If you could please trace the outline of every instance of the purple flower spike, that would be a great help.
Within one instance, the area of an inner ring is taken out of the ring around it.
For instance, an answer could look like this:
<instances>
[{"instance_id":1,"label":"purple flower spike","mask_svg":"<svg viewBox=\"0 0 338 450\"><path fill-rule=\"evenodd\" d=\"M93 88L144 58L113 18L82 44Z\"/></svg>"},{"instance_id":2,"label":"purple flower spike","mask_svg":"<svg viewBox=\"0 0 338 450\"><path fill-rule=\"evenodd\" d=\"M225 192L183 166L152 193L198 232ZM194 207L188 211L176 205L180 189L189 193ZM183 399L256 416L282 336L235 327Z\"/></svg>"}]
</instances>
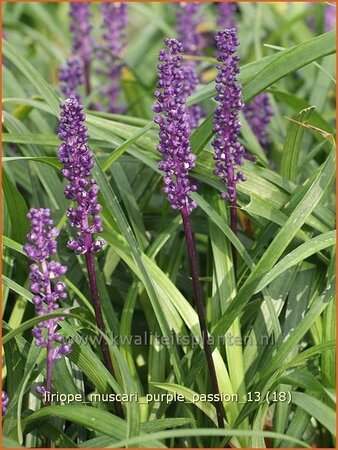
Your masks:
<instances>
[{"instance_id":1,"label":"purple flower spike","mask_svg":"<svg viewBox=\"0 0 338 450\"><path fill-rule=\"evenodd\" d=\"M59 78L60 86L61 91L66 98L73 94L78 96L78 90L79 86L83 84L83 62L79 56L72 56L67 59L67 63L65 67L60 68L59 74Z\"/></svg>"},{"instance_id":2,"label":"purple flower spike","mask_svg":"<svg viewBox=\"0 0 338 450\"><path fill-rule=\"evenodd\" d=\"M6 413L7 407L9 403L9 398L6 392L4 391L2 391L2 415L4 415Z\"/></svg>"},{"instance_id":3,"label":"purple flower spike","mask_svg":"<svg viewBox=\"0 0 338 450\"><path fill-rule=\"evenodd\" d=\"M102 89L102 94L108 98L109 102L109 112L114 113L119 113L123 110L117 106L117 101L120 91L120 81L123 65L120 60L122 51L124 47L124 33L127 23L127 4L118 2L119 3L110 2L108 3L101 3L100 10L103 16L103 26L104 30L103 37L104 45L99 53L99 57L104 63L105 69L99 71L99 73L107 76L108 80L106 87Z\"/></svg>"},{"instance_id":4,"label":"purple flower spike","mask_svg":"<svg viewBox=\"0 0 338 450\"><path fill-rule=\"evenodd\" d=\"M260 144L263 148L267 148L269 145L267 126L269 125L271 117L274 115L274 111L271 106L268 95L264 91L255 97L251 102L245 105L243 111L246 119L256 137Z\"/></svg>"},{"instance_id":5,"label":"purple flower spike","mask_svg":"<svg viewBox=\"0 0 338 450\"><path fill-rule=\"evenodd\" d=\"M199 3L181 2L178 6L177 17L177 29L178 39L182 44L186 53L190 55L198 55L200 54L204 44L202 36L198 30L201 20L198 15L200 11L201 6ZM195 92L200 80L196 72L197 61L188 60L183 63L184 76L183 83L185 96L188 97ZM190 129L193 129L197 127L201 118L203 117L203 113L202 108L198 105L194 105L188 108L189 120Z\"/></svg>"},{"instance_id":6,"label":"purple flower spike","mask_svg":"<svg viewBox=\"0 0 338 450\"><path fill-rule=\"evenodd\" d=\"M67 295L65 291L66 284L58 279L66 273L67 267L62 265L58 262L50 259L56 252L57 246L56 241L59 231L53 227L53 222L50 217L50 210L41 208L39 209L31 209L27 216L31 223L31 230L27 235L27 240L30 242L24 245L24 250L29 258L35 261L30 267L31 271L29 276L31 283L29 288L33 295L32 301L38 316L43 316L46 314L54 312L59 308L59 301L66 299ZM62 317L55 319L50 319L41 322L32 330L32 334L35 339L35 344L39 347L47 348L47 371L45 391L51 392L52 374L53 362L60 357L69 353L72 350L68 344L60 344L62 337L56 330L59 321L64 319ZM53 343L57 343L56 347Z\"/></svg>"},{"instance_id":7,"label":"purple flower spike","mask_svg":"<svg viewBox=\"0 0 338 450\"><path fill-rule=\"evenodd\" d=\"M236 183L245 179L244 175L240 172L236 172L237 167L243 165L243 161L244 147L238 142L238 137L240 129L239 117L239 113L243 106L241 92L241 86L236 79L239 72L238 62L239 58L236 54L237 47L239 44L236 29L231 29L218 32L215 37L218 49L218 53L217 58L220 64L217 67L219 72L216 78L216 86L217 94L214 99L220 104L216 110L214 118L214 131L216 136L212 143L215 150L216 169L214 173L219 176L222 182L226 184L228 190L221 196L226 200L230 201L232 205L236 205Z\"/></svg>"},{"instance_id":8,"label":"purple flower spike","mask_svg":"<svg viewBox=\"0 0 338 450\"><path fill-rule=\"evenodd\" d=\"M164 43L168 46L168 50L162 49L159 54L158 77L157 90L154 94L157 99L156 103L153 107L154 112L158 114L154 120L160 127L160 141L156 149L163 155L158 167L165 172L164 180L165 184L164 191L172 208L183 211L189 214L198 205L190 199L190 194L198 189L189 178L189 173L195 166L195 156L191 152L189 140L190 133L189 118L185 105L186 94L183 82L185 74L182 65L183 45L175 39L165 39Z\"/></svg>"},{"instance_id":9,"label":"purple flower spike","mask_svg":"<svg viewBox=\"0 0 338 450\"><path fill-rule=\"evenodd\" d=\"M67 217L69 218L71 226L78 229L77 238L69 241L67 246L78 254L84 254L89 251L96 252L100 250L104 245L104 241L100 239L93 241L92 234L102 232L102 226L100 212L102 208L98 203L98 196L99 188L93 178L91 178L91 170L94 166L93 155L88 146L88 140L87 129L84 124L85 116L83 112L83 108L79 100L76 96L73 95L60 106L62 110L60 119L58 136L64 142L59 146L58 153L58 159L63 165L62 174L68 181L65 190L65 197L75 202L75 207L68 207Z\"/></svg>"},{"instance_id":10,"label":"purple flower spike","mask_svg":"<svg viewBox=\"0 0 338 450\"><path fill-rule=\"evenodd\" d=\"M102 239L93 239L93 235L102 231L100 212L102 208L98 201L99 187L91 176L91 170L94 166L93 155L88 146L88 138L87 129L84 124L85 118L82 105L77 97L73 95L61 105L61 110L58 135L62 142L58 150L58 159L63 165L62 173L68 182L65 189L65 197L74 202L74 206L68 208L67 215L70 221L70 225L78 230L76 239L71 239L67 246L79 255L84 253L97 326L102 333L106 333L103 315L101 308L99 291L97 285L94 253L99 251L105 243ZM105 364L111 375L116 376L106 340L102 340L100 344ZM124 413L120 402L116 400L114 404L117 415L123 418ZM60 358L61 352L56 351L53 358Z\"/></svg>"},{"instance_id":11,"label":"purple flower spike","mask_svg":"<svg viewBox=\"0 0 338 450\"><path fill-rule=\"evenodd\" d=\"M197 253L190 220L190 214L197 205L190 197L191 193L198 189L189 178L189 173L194 168L196 156L192 154L189 141L190 132L189 119L185 104L186 100L186 91L184 84L185 71L182 67L183 45L175 39L165 39L164 42L169 49L162 49L159 54L157 90L154 94L157 99L156 103L153 107L154 112L159 114L153 119L160 127L158 150L162 155L162 160L157 167L165 172L164 181L166 186L164 190L172 208L180 211L182 219L189 259L191 275L204 350L213 390L215 397L219 396L219 388L209 340L201 287L198 272ZM221 401L215 401L219 429L224 427L224 411Z\"/></svg>"},{"instance_id":12,"label":"purple flower spike","mask_svg":"<svg viewBox=\"0 0 338 450\"><path fill-rule=\"evenodd\" d=\"M91 22L90 6L90 2L70 2L70 16L71 20L70 29L73 39L72 54L80 56L83 62L90 62L93 44L92 39L90 35L92 28Z\"/></svg>"},{"instance_id":13,"label":"purple flower spike","mask_svg":"<svg viewBox=\"0 0 338 450\"><path fill-rule=\"evenodd\" d=\"M235 17L236 9L236 3L234 2L220 2L218 3L217 4L217 25L222 29L229 29L236 28L236 21Z\"/></svg>"},{"instance_id":14,"label":"purple flower spike","mask_svg":"<svg viewBox=\"0 0 338 450\"><path fill-rule=\"evenodd\" d=\"M186 2L182 2L178 4L177 19L177 29L178 37L179 41L183 44L185 52L190 55L199 55L203 46L203 41L201 33L198 30L199 25L201 24L201 20L198 14L199 14L201 7L201 3Z\"/></svg>"},{"instance_id":15,"label":"purple flower spike","mask_svg":"<svg viewBox=\"0 0 338 450\"><path fill-rule=\"evenodd\" d=\"M90 75L90 65L92 53L94 45L91 35L92 25L91 26L90 2L70 2L70 19L71 17L70 29L73 40L72 53L80 57L83 63L83 72L86 94L89 95L91 90Z\"/></svg>"}]
</instances>

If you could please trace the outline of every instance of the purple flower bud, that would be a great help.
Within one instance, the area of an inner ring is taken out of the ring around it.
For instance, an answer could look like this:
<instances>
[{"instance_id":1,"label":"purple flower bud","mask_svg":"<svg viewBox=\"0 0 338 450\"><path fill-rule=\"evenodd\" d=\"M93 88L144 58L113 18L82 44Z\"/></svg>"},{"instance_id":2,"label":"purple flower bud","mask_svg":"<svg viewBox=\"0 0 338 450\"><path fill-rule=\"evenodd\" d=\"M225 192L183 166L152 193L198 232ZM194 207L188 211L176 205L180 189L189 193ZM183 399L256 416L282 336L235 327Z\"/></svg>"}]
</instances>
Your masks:
<instances>
[{"instance_id":1,"label":"purple flower bud","mask_svg":"<svg viewBox=\"0 0 338 450\"><path fill-rule=\"evenodd\" d=\"M60 68L59 73L59 77L60 87L61 91L66 98L73 94L78 96L78 90L79 86L83 84L83 62L79 56L72 56L67 59L67 63L65 67Z\"/></svg>"},{"instance_id":2,"label":"purple flower bud","mask_svg":"<svg viewBox=\"0 0 338 450\"><path fill-rule=\"evenodd\" d=\"M32 299L33 304L36 306L40 306L42 304L43 300L41 296L39 295L34 295Z\"/></svg>"},{"instance_id":3,"label":"purple flower bud","mask_svg":"<svg viewBox=\"0 0 338 450\"><path fill-rule=\"evenodd\" d=\"M61 351L63 355L69 354L71 351L71 345L67 343L65 344L63 344Z\"/></svg>"},{"instance_id":4,"label":"purple flower bud","mask_svg":"<svg viewBox=\"0 0 338 450\"><path fill-rule=\"evenodd\" d=\"M66 266L62 266L59 262L55 261L50 261L52 262L49 262L47 267L49 272L49 276L51 280L52 279L59 277L63 275L67 272L67 268Z\"/></svg>"},{"instance_id":5,"label":"purple flower bud","mask_svg":"<svg viewBox=\"0 0 338 450\"><path fill-rule=\"evenodd\" d=\"M221 2L217 3L217 25L222 29L229 29L236 28L236 22L235 15L237 7L235 2Z\"/></svg>"},{"instance_id":6,"label":"purple flower bud","mask_svg":"<svg viewBox=\"0 0 338 450\"><path fill-rule=\"evenodd\" d=\"M91 176L91 170L94 165L93 158L93 154L89 149L87 142L88 138L87 129L84 124L85 118L82 105L77 97L73 95L60 106L62 110L59 125L59 138L64 142L59 146L58 153L58 159L63 165L62 173L68 181L65 191L66 198L75 201L75 205L68 208L67 215L70 221L70 225L78 230L76 239L73 239L68 242L68 247L76 252L76 254L82 254L92 250L93 241L92 235L102 231L101 221L97 213L101 211L101 207L98 203L98 198L99 189L95 181Z\"/></svg>"},{"instance_id":7,"label":"purple flower bud","mask_svg":"<svg viewBox=\"0 0 338 450\"><path fill-rule=\"evenodd\" d=\"M220 177L221 181L226 184L227 191L221 196L226 200L236 203L236 183L242 180L243 178L240 172L236 173L237 167L243 165L243 159L244 149L237 139L240 131L239 112L243 108L241 92L241 87L237 80L237 76L239 72L238 62L239 58L236 54L237 47L239 44L236 29L231 29L218 32L215 37L218 50L217 59L220 63L217 67L219 71L216 80L216 87L217 93L215 98L218 103L214 118L214 131L216 135L212 143L215 151L214 159L216 168L214 173Z\"/></svg>"},{"instance_id":8,"label":"purple flower bud","mask_svg":"<svg viewBox=\"0 0 338 450\"><path fill-rule=\"evenodd\" d=\"M273 116L274 112L270 104L268 95L266 93L262 92L255 97L250 103L246 104L243 110L246 119L257 139L263 148L267 148L270 143L268 139L268 135L267 126L269 125L271 117Z\"/></svg>"},{"instance_id":9,"label":"purple flower bud","mask_svg":"<svg viewBox=\"0 0 338 450\"><path fill-rule=\"evenodd\" d=\"M190 194L197 189L189 179L189 173L195 166L195 156L191 152L189 140L190 133L189 120L185 105L186 95L182 81L184 77L184 72L182 65L183 46L180 42L174 39L165 39L164 43L168 46L168 50L162 49L159 54L158 77L158 90L156 93L157 102L153 109L160 113L162 118L160 122L160 141L157 147L158 151L162 154L162 160L159 164L159 169L164 171L165 175L164 179L165 185L164 191L167 195L168 200L173 209L184 210L189 214L197 206L190 198Z\"/></svg>"},{"instance_id":10,"label":"purple flower bud","mask_svg":"<svg viewBox=\"0 0 338 450\"><path fill-rule=\"evenodd\" d=\"M122 51L125 45L124 38L125 29L127 24L127 3L121 2L108 2L106 3L101 3L100 8L103 18L103 44L98 50L98 58L102 64L97 71L101 75L105 76L105 80L101 89L101 95L108 99L108 111L112 113L120 113L124 110L117 103L120 92L120 83L123 64L121 58Z\"/></svg>"},{"instance_id":11,"label":"purple flower bud","mask_svg":"<svg viewBox=\"0 0 338 450\"><path fill-rule=\"evenodd\" d=\"M99 239L93 243L92 247L92 251L96 253L96 252L100 251L103 247L105 243L105 241L101 239Z\"/></svg>"},{"instance_id":12,"label":"purple flower bud","mask_svg":"<svg viewBox=\"0 0 338 450\"><path fill-rule=\"evenodd\" d=\"M43 339L42 338L42 332L41 328L34 328L32 331L32 333L33 337L39 340ZM42 302L42 299L41 300Z\"/></svg>"},{"instance_id":13,"label":"purple flower bud","mask_svg":"<svg viewBox=\"0 0 338 450\"><path fill-rule=\"evenodd\" d=\"M9 403L9 398L6 392L4 391L2 391L2 415L4 415L6 413L7 407Z\"/></svg>"},{"instance_id":14,"label":"purple flower bud","mask_svg":"<svg viewBox=\"0 0 338 450\"><path fill-rule=\"evenodd\" d=\"M66 287L64 282L60 282L56 283L54 287L55 291L55 292L59 294L63 292L65 288Z\"/></svg>"},{"instance_id":15,"label":"purple flower bud","mask_svg":"<svg viewBox=\"0 0 338 450\"><path fill-rule=\"evenodd\" d=\"M44 386L38 385L36 388L36 392L41 395L44 395L46 392L46 390Z\"/></svg>"},{"instance_id":16,"label":"purple flower bud","mask_svg":"<svg viewBox=\"0 0 338 450\"><path fill-rule=\"evenodd\" d=\"M40 292L40 284L36 282L35 283L31 283L29 287L30 291L34 294L39 294ZM32 276L34 274L31 274L31 278Z\"/></svg>"}]
</instances>

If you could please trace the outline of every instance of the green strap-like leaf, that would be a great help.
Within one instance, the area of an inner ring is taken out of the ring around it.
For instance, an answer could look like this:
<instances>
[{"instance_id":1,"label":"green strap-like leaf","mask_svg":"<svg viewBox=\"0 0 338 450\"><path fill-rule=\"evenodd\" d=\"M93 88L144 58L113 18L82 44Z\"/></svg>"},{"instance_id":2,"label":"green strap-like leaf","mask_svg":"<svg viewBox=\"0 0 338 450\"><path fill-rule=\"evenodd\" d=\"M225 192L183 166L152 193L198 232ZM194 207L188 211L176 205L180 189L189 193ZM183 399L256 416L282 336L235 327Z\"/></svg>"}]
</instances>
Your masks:
<instances>
[{"instance_id":1,"label":"green strap-like leaf","mask_svg":"<svg viewBox=\"0 0 338 450\"><path fill-rule=\"evenodd\" d=\"M59 102L58 98L53 90L49 85L43 78L37 69L18 51L16 47L6 40L2 39L2 43L3 55L20 71L25 75L36 88L46 101L55 115L58 116L59 114Z\"/></svg>"},{"instance_id":2,"label":"green strap-like leaf","mask_svg":"<svg viewBox=\"0 0 338 450\"><path fill-rule=\"evenodd\" d=\"M305 393L301 392L292 392L292 402L300 407L306 411L309 415L313 417L321 423L324 427L328 429L333 436L337 435L336 434L336 422L335 411L319 400Z\"/></svg>"}]
</instances>

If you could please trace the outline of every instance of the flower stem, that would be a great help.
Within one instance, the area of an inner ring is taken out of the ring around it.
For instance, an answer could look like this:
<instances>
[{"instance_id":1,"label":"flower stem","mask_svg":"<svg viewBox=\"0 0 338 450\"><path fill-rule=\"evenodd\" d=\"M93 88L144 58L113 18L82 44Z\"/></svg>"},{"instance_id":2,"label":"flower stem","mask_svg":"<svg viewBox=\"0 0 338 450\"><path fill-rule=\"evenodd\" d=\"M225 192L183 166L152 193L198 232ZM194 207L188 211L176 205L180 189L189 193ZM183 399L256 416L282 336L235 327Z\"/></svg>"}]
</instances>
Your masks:
<instances>
[{"instance_id":1,"label":"flower stem","mask_svg":"<svg viewBox=\"0 0 338 450\"><path fill-rule=\"evenodd\" d=\"M90 62L86 61L84 63L84 79L85 91L87 96L90 95L91 91L90 74Z\"/></svg>"},{"instance_id":2,"label":"flower stem","mask_svg":"<svg viewBox=\"0 0 338 450\"><path fill-rule=\"evenodd\" d=\"M52 388L52 381L53 359L53 342L54 324L54 320L50 319L48 322L47 343L47 353L46 370L45 389L47 393L51 394ZM47 277L48 281L46 285L46 294L51 294L52 290L50 281L48 275L47 264L45 259L41 263L41 268L43 273L45 277ZM46 406L50 406L51 402L49 394L46 403L45 401ZM54 309L48 306L48 313L54 312Z\"/></svg>"},{"instance_id":3,"label":"flower stem","mask_svg":"<svg viewBox=\"0 0 338 450\"><path fill-rule=\"evenodd\" d=\"M214 396L220 400L214 401L217 414L217 420L219 428L224 428L224 412L223 405L220 399L218 383L211 349L208 340L208 334L203 302L202 293L199 278L197 264L197 253L188 212L184 208L181 212L187 245L189 259L194 291L196 308L199 320L204 350L206 357L209 372Z\"/></svg>"},{"instance_id":4,"label":"flower stem","mask_svg":"<svg viewBox=\"0 0 338 450\"><path fill-rule=\"evenodd\" d=\"M230 225L233 232L237 237L238 230L237 227L237 199L235 196L235 199L231 202L230 209ZM237 261L237 252L234 246L232 245L231 244L233 258L233 262L235 271L236 271Z\"/></svg>"},{"instance_id":5,"label":"flower stem","mask_svg":"<svg viewBox=\"0 0 338 450\"><path fill-rule=\"evenodd\" d=\"M53 341L49 339L48 338L47 349L47 361L46 378L45 389L47 393L51 393L52 387L52 378L53 358ZM45 403L47 407L51 405L50 395L49 394Z\"/></svg>"},{"instance_id":6,"label":"flower stem","mask_svg":"<svg viewBox=\"0 0 338 450\"><path fill-rule=\"evenodd\" d=\"M95 265L94 254L92 251L88 250L85 255L89 281L95 314L96 322L98 327L102 333L106 333L103 317L100 304L100 299L97 284L95 269ZM111 359L109 351L108 345L105 339L101 339L100 344L105 364L111 374L115 379L115 373ZM116 413L119 417L123 418L124 416L122 408L121 403L115 400L114 403Z\"/></svg>"},{"instance_id":7,"label":"flower stem","mask_svg":"<svg viewBox=\"0 0 338 450\"><path fill-rule=\"evenodd\" d=\"M46 369L45 390L48 394L47 393L47 398L45 402L45 406L51 406L51 400L52 382L53 360L53 341L52 337L54 330L54 320L50 318L49 322L47 336L47 354ZM48 273L46 260L42 260L41 267L43 272L45 276L48 276ZM45 448L51 448L51 439L47 436L44 443ZM52 292L50 280L49 280L46 286L46 293L49 294ZM52 308L48 307L48 313L53 312Z\"/></svg>"}]
</instances>

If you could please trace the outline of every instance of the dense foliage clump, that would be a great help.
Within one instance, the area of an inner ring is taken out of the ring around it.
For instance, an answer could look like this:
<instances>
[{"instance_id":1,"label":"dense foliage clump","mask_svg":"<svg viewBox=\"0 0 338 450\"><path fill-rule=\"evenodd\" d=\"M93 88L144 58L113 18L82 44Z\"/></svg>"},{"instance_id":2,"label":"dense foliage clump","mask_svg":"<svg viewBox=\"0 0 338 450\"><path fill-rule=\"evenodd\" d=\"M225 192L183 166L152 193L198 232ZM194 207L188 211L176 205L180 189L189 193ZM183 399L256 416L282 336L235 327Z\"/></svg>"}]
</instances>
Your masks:
<instances>
[{"instance_id":1,"label":"dense foliage clump","mask_svg":"<svg viewBox=\"0 0 338 450\"><path fill-rule=\"evenodd\" d=\"M334 5L317 2L131 3L54 3L16 2L3 5L3 349L2 406L4 447L51 448L173 447L188 448L333 447L335 442L335 230L333 179L335 174Z\"/></svg>"}]
</instances>

